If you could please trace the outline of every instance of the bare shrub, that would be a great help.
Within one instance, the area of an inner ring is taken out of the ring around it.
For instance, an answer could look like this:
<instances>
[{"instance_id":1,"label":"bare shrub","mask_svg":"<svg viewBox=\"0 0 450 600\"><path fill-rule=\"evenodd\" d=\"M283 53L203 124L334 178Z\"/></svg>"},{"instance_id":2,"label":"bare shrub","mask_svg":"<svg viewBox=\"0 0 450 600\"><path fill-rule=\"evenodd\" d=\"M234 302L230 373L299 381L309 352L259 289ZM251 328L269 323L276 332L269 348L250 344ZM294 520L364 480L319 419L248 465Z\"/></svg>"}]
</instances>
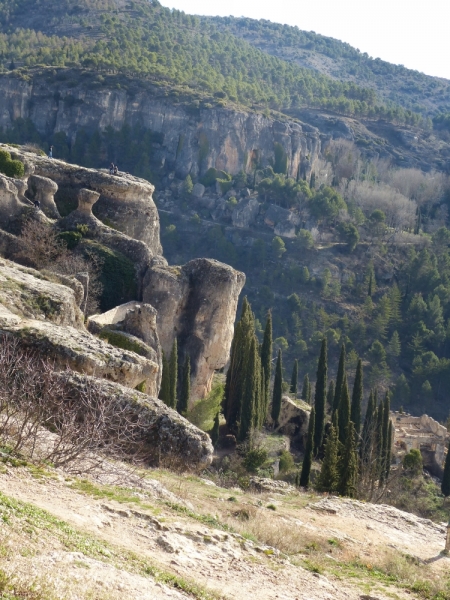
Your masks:
<instances>
[{"instance_id":1,"label":"bare shrub","mask_svg":"<svg viewBox=\"0 0 450 600\"><path fill-rule=\"evenodd\" d=\"M118 401L97 390L94 379L82 378L82 384L73 385L72 379L74 375L71 371L55 372L53 364L32 351L24 351L17 339L6 335L0 338L0 440L16 453L21 452L26 458L52 462L56 467L63 466L72 471L77 471L77 465L81 464L83 472L98 465L104 458L129 461L135 464L149 462L150 452L143 440L142 430L148 429L143 411L139 412L127 403Z\"/></svg>"}]
</instances>

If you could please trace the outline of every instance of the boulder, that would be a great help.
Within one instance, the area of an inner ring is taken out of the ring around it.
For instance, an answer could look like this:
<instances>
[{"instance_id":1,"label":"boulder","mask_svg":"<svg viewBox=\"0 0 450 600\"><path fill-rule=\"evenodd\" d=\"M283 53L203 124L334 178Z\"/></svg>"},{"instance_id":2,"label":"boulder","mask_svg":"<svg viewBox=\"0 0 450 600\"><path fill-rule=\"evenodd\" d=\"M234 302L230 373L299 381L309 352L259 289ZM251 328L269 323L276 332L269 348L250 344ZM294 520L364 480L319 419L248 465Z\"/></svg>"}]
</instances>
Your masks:
<instances>
[{"instance_id":1,"label":"boulder","mask_svg":"<svg viewBox=\"0 0 450 600\"><path fill-rule=\"evenodd\" d=\"M56 219L61 218L55 202L54 197L58 189L58 186L55 182L48 178L33 174L28 178L28 193L32 200L36 200L39 201L41 209L48 218Z\"/></svg>"},{"instance_id":2,"label":"boulder","mask_svg":"<svg viewBox=\"0 0 450 600\"><path fill-rule=\"evenodd\" d=\"M20 197L19 190L15 184L15 180L0 174L0 228L7 228L12 220L18 216L28 204Z\"/></svg>"},{"instance_id":3,"label":"boulder","mask_svg":"<svg viewBox=\"0 0 450 600\"><path fill-rule=\"evenodd\" d=\"M206 259L196 259L181 267L155 266L149 269L144 279L143 300L157 309L157 326L160 342L166 355L170 353L175 337L178 341L180 363L188 353L191 361L191 400L204 397L210 390L214 371L224 367L228 360L234 329L234 323L239 295L245 282L245 275L229 266L214 260Z\"/></svg>"},{"instance_id":4,"label":"boulder","mask_svg":"<svg viewBox=\"0 0 450 600\"><path fill-rule=\"evenodd\" d=\"M192 191L192 195L196 198L202 198L204 194L206 189L204 185L200 183L196 183L194 186Z\"/></svg>"},{"instance_id":5,"label":"boulder","mask_svg":"<svg viewBox=\"0 0 450 600\"><path fill-rule=\"evenodd\" d=\"M275 234L283 237L294 238L296 237L296 229L294 224L289 220L284 220L277 223L274 228L274 232Z\"/></svg>"},{"instance_id":6,"label":"boulder","mask_svg":"<svg viewBox=\"0 0 450 600\"><path fill-rule=\"evenodd\" d=\"M232 221L234 226L240 228L248 228L255 220L258 214L260 209L260 205L256 198L247 198L242 200L241 200L235 208L232 213Z\"/></svg>"},{"instance_id":7,"label":"boulder","mask_svg":"<svg viewBox=\"0 0 450 600\"><path fill-rule=\"evenodd\" d=\"M310 412L311 408L305 403L301 401L295 401L285 394L282 399L280 414L278 421L278 425L277 432L286 435L290 438L292 445L302 446L304 438L307 434Z\"/></svg>"}]
</instances>

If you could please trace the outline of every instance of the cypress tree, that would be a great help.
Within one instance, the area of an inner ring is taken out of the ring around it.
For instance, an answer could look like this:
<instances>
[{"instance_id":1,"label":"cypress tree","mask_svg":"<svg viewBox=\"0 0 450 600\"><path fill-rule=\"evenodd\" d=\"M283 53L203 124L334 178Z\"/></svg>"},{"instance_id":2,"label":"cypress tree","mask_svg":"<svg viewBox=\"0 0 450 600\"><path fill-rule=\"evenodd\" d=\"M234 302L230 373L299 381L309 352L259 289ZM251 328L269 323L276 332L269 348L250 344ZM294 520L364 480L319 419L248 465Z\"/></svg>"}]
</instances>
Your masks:
<instances>
[{"instance_id":1,"label":"cypress tree","mask_svg":"<svg viewBox=\"0 0 450 600\"><path fill-rule=\"evenodd\" d=\"M442 494L447 498L450 494L450 442L448 447L445 463L443 476L441 484L441 488Z\"/></svg>"},{"instance_id":2,"label":"cypress tree","mask_svg":"<svg viewBox=\"0 0 450 600\"><path fill-rule=\"evenodd\" d=\"M170 400L170 374L169 363L163 350L162 357L162 372L161 385L159 394L159 398L167 405L169 406Z\"/></svg>"},{"instance_id":3,"label":"cypress tree","mask_svg":"<svg viewBox=\"0 0 450 600\"><path fill-rule=\"evenodd\" d=\"M325 337L322 342L318 365L315 392L315 400L314 404L315 408L315 424L314 447L314 454L316 455L321 447L324 433L325 414L327 383L327 342Z\"/></svg>"},{"instance_id":4,"label":"cypress tree","mask_svg":"<svg viewBox=\"0 0 450 600\"><path fill-rule=\"evenodd\" d=\"M175 337L173 344L171 353L169 366L170 378L170 389L169 406L176 409L177 403L177 395L178 373L178 353L177 340Z\"/></svg>"},{"instance_id":5,"label":"cypress tree","mask_svg":"<svg viewBox=\"0 0 450 600\"><path fill-rule=\"evenodd\" d=\"M354 497L356 493L358 470L358 461L356 449L357 448L356 439L356 435L353 422L349 421L345 434L345 446L344 451L340 460L340 477L337 491L343 496Z\"/></svg>"},{"instance_id":6,"label":"cypress tree","mask_svg":"<svg viewBox=\"0 0 450 600\"><path fill-rule=\"evenodd\" d=\"M264 422L267 415L270 396L271 363L273 350L272 348L273 344L272 340L273 336L272 331L272 315L269 310L265 328L263 341L261 347L261 363L264 370L265 383L264 396L264 404L262 408L262 411L264 415Z\"/></svg>"},{"instance_id":7,"label":"cypress tree","mask_svg":"<svg viewBox=\"0 0 450 600\"><path fill-rule=\"evenodd\" d=\"M307 488L309 485L310 476L313 454L313 448L315 424L315 410L313 406L310 414L310 418L308 428L308 435L305 449L305 453L302 465L301 475L299 481L299 486Z\"/></svg>"},{"instance_id":8,"label":"cypress tree","mask_svg":"<svg viewBox=\"0 0 450 600\"><path fill-rule=\"evenodd\" d=\"M376 472L373 474L376 481L381 475L382 470L383 466L383 443L384 445L383 436L384 412L384 404L381 400L377 408L376 423L376 448L375 446L376 454Z\"/></svg>"},{"instance_id":9,"label":"cypress tree","mask_svg":"<svg viewBox=\"0 0 450 600\"><path fill-rule=\"evenodd\" d=\"M368 291L368 296L371 297L372 297L373 293L374 289L373 291L374 284L373 286L373 271L371 271L369 276Z\"/></svg>"},{"instance_id":10,"label":"cypress tree","mask_svg":"<svg viewBox=\"0 0 450 600\"><path fill-rule=\"evenodd\" d=\"M185 414L189 408L190 394L190 357L187 353L183 367L183 375L180 396L178 404L178 412L181 414Z\"/></svg>"},{"instance_id":11,"label":"cypress tree","mask_svg":"<svg viewBox=\"0 0 450 600\"><path fill-rule=\"evenodd\" d=\"M338 461L337 450L338 442L336 432L334 426L330 425L330 432L325 443L325 454L320 473L318 478L316 487L319 492L334 492L337 488L339 475L338 472Z\"/></svg>"},{"instance_id":12,"label":"cypress tree","mask_svg":"<svg viewBox=\"0 0 450 600\"><path fill-rule=\"evenodd\" d=\"M386 471L388 459L389 435L390 413L390 401L389 392L386 392L383 407L383 434L381 458L381 462L380 485L384 483L386 475ZM390 461L390 455L389 457L389 463Z\"/></svg>"},{"instance_id":13,"label":"cypress tree","mask_svg":"<svg viewBox=\"0 0 450 600\"><path fill-rule=\"evenodd\" d=\"M254 317L246 297L243 302L241 317L236 326L232 343L229 368L227 372L224 399L223 405L225 418L229 429L236 432L237 422L239 418L245 382L245 376L246 362L249 355L250 347L254 334Z\"/></svg>"},{"instance_id":14,"label":"cypress tree","mask_svg":"<svg viewBox=\"0 0 450 600\"><path fill-rule=\"evenodd\" d=\"M340 403L339 401L338 411L339 441L344 444L348 425L350 421L350 400L348 387L347 376L345 372L342 385Z\"/></svg>"},{"instance_id":15,"label":"cypress tree","mask_svg":"<svg viewBox=\"0 0 450 600\"><path fill-rule=\"evenodd\" d=\"M306 403L310 404L311 398L311 388L308 374L304 375L303 383L301 397Z\"/></svg>"},{"instance_id":16,"label":"cypress tree","mask_svg":"<svg viewBox=\"0 0 450 600\"><path fill-rule=\"evenodd\" d=\"M357 437L359 436L361 424L361 409L363 398L363 374L362 361L363 360L359 359L357 365L356 373L355 378L352 395L351 410L350 419L354 424L355 430Z\"/></svg>"},{"instance_id":17,"label":"cypress tree","mask_svg":"<svg viewBox=\"0 0 450 600\"><path fill-rule=\"evenodd\" d=\"M296 359L295 358L294 362L291 380L290 391L290 392L296 396L297 396L298 388L298 360Z\"/></svg>"},{"instance_id":18,"label":"cypress tree","mask_svg":"<svg viewBox=\"0 0 450 600\"><path fill-rule=\"evenodd\" d=\"M260 392L261 376L261 366L257 338L253 336L244 374L244 390L241 407L240 420L238 436L239 441L243 441L256 426L258 421L258 413Z\"/></svg>"},{"instance_id":19,"label":"cypress tree","mask_svg":"<svg viewBox=\"0 0 450 600\"><path fill-rule=\"evenodd\" d=\"M335 391L335 387L334 380L331 380L328 387L327 398L327 403L330 408L330 410L332 410L334 398Z\"/></svg>"},{"instance_id":20,"label":"cypress tree","mask_svg":"<svg viewBox=\"0 0 450 600\"><path fill-rule=\"evenodd\" d=\"M339 408L339 404L341 400L342 390L344 379L346 364L346 359L345 346L346 345L342 344L341 349L338 368L335 386L335 390L332 408L333 413Z\"/></svg>"},{"instance_id":21,"label":"cypress tree","mask_svg":"<svg viewBox=\"0 0 450 600\"><path fill-rule=\"evenodd\" d=\"M217 443L219 439L220 423L219 416L219 412L217 412L214 421L213 429L211 431L211 435L210 435L213 447L216 447Z\"/></svg>"},{"instance_id":22,"label":"cypress tree","mask_svg":"<svg viewBox=\"0 0 450 600\"><path fill-rule=\"evenodd\" d=\"M279 349L278 354L276 366L275 377L274 382L272 403L271 416L275 425L277 423L280 414L282 397L282 385L283 381L282 374L282 360L281 349Z\"/></svg>"},{"instance_id":23,"label":"cypress tree","mask_svg":"<svg viewBox=\"0 0 450 600\"><path fill-rule=\"evenodd\" d=\"M393 421L389 420L388 437L387 452L386 456L385 469L385 481L388 481L389 476L391 467L392 445L393 431L393 427L392 422Z\"/></svg>"},{"instance_id":24,"label":"cypress tree","mask_svg":"<svg viewBox=\"0 0 450 600\"><path fill-rule=\"evenodd\" d=\"M361 439L360 452L361 458L368 454L368 449L370 444L373 428L375 408L373 391L371 390L370 392L368 404L366 412L365 417Z\"/></svg>"}]
</instances>

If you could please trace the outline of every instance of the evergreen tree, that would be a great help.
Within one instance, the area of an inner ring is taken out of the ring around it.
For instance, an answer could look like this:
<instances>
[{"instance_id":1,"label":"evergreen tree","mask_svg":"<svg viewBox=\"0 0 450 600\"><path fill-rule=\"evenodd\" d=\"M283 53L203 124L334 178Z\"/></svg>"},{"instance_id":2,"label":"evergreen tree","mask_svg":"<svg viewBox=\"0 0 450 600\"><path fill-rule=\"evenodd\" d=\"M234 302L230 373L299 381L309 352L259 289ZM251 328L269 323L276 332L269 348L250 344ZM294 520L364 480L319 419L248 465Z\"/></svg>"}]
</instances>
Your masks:
<instances>
[{"instance_id":1,"label":"evergreen tree","mask_svg":"<svg viewBox=\"0 0 450 600\"><path fill-rule=\"evenodd\" d=\"M190 398L190 357L187 353L183 367L183 376L182 380L180 396L178 404L178 411L180 414L184 414L188 411Z\"/></svg>"},{"instance_id":2,"label":"evergreen tree","mask_svg":"<svg viewBox=\"0 0 450 600\"><path fill-rule=\"evenodd\" d=\"M444 496L447 497L450 495L450 447L448 447L445 463L443 476L441 484L441 491Z\"/></svg>"},{"instance_id":3,"label":"evergreen tree","mask_svg":"<svg viewBox=\"0 0 450 600\"><path fill-rule=\"evenodd\" d=\"M375 442L376 446L375 447L376 457L374 479L377 480L381 476L381 472L383 467L383 450L384 444L383 435L384 413L384 404L381 400L377 408L376 419Z\"/></svg>"},{"instance_id":4,"label":"evergreen tree","mask_svg":"<svg viewBox=\"0 0 450 600\"><path fill-rule=\"evenodd\" d=\"M273 339L272 328L272 316L270 310L267 317L267 318L261 350L261 362L264 373L265 382L264 397L264 404L262 410L264 417L264 422L267 415L268 407L270 396L270 388L271 368Z\"/></svg>"},{"instance_id":5,"label":"evergreen tree","mask_svg":"<svg viewBox=\"0 0 450 600\"><path fill-rule=\"evenodd\" d=\"M338 444L337 435L334 426L331 424L329 434L325 443L325 453L316 487L319 492L333 492L337 490L339 476L338 469Z\"/></svg>"},{"instance_id":6,"label":"evergreen tree","mask_svg":"<svg viewBox=\"0 0 450 600\"><path fill-rule=\"evenodd\" d=\"M177 395L178 373L178 353L177 340L175 337L173 344L170 359L169 369L170 375L170 387L169 406L172 408L176 408L177 404Z\"/></svg>"},{"instance_id":7,"label":"evergreen tree","mask_svg":"<svg viewBox=\"0 0 450 600\"><path fill-rule=\"evenodd\" d=\"M363 398L363 372L362 361L360 358L358 361L353 389L351 406L351 410L350 419L354 424L355 430L357 437L359 436L361 424L361 409Z\"/></svg>"},{"instance_id":8,"label":"evergreen tree","mask_svg":"<svg viewBox=\"0 0 450 600\"><path fill-rule=\"evenodd\" d=\"M261 389L261 366L257 337L253 335L244 373L244 391L242 399L238 437L239 441L244 441L252 430L258 425L258 414Z\"/></svg>"},{"instance_id":9,"label":"evergreen tree","mask_svg":"<svg viewBox=\"0 0 450 600\"><path fill-rule=\"evenodd\" d=\"M386 392L383 407L383 433L381 461L380 486L384 483L386 474L388 459L390 461L390 455L388 458L389 438L390 410L390 401L389 392Z\"/></svg>"},{"instance_id":10,"label":"evergreen tree","mask_svg":"<svg viewBox=\"0 0 450 600\"><path fill-rule=\"evenodd\" d=\"M386 456L385 469L385 481L387 482L389 477L391 466L392 449L393 429L392 421L390 420L389 419L388 437L387 452Z\"/></svg>"},{"instance_id":11,"label":"evergreen tree","mask_svg":"<svg viewBox=\"0 0 450 600\"><path fill-rule=\"evenodd\" d=\"M276 366L273 392L271 416L275 426L278 420L280 414L282 397L282 385L283 381L282 374L282 360L281 349L279 349L278 354Z\"/></svg>"},{"instance_id":12,"label":"evergreen tree","mask_svg":"<svg viewBox=\"0 0 450 600\"><path fill-rule=\"evenodd\" d=\"M251 344L254 336L254 317L250 305L245 296L242 307L241 317L236 326L232 343L229 368L227 372L223 408L228 428L232 431L236 432L237 422L239 418L245 382L246 359L248 358Z\"/></svg>"},{"instance_id":13,"label":"evergreen tree","mask_svg":"<svg viewBox=\"0 0 450 600\"><path fill-rule=\"evenodd\" d=\"M339 404L341 399L344 377L346 366L346 359L345 346L346 345L342 344L341 349L337 374L335 387L335 391L332 409L333 412L339 408Z\"/></svg>"},{"instance_id":14,"label":"evergreen tree","mask_svg":"<svg viewBox=\"0 0 450 600\"><path fill-rule=\"evenodd\" d=\"M337 491L343 496L354 497L356 493L357 480L358 474L358 464L356 436L354 424L350 421L345 432L345 447L340 462L340 477Z\"/></svg>"},{"instance_id":15,"label":"evergreen tree","mask_svg":"<svg viewBox=\"0 0 450 600\"><path fill-rule=\"evenodd\" d=\"M314 447L314 453L316 456L322 444L324 431L326 401L327 383L327 342L325 337L322 342L318 365L315 392L315 400L314 404L315 408L315 424Z\"/></svg>"},{"instance_id":16,"label":"evergreen tree","mask_svg":"<svg viewBox=\"0 0 450 600\"><path fill-rule=\"evenodd\" d=\"M170 374L169 363L163 350L162 357L162 372L161 385L159 394L159 398L168 406L170 405Z\"/></svg>"},{"instance_id":17,"label":"evergreen tree","mask_svg":"<svg viewBox=\"0 0 450 600\"><path fill-rule=\"evenodd\" d=\"M334 399L335 389L335 385L334 380L331 380L328 387L327 398L327 403L330 408L330 410L332 410Z\"/></svg>"},{"instance_id":18,"label":"evergreen tree","mask_svg":"<svg viewBox=\"0 0 450 600\"><path fill-rule=\"evenodd\" d=\"M219 439L220 421L219 412L217 412L214 421L213 429L211 431L211 435L210 435L213 447L217 447L216 446Z\"/></svg>"},{"instance_id":19,"label":"evergreen tree","mask_svg":"<svg viewBox=\"0 0 450 600\"><path fill-rule=\"evenodd\" d=\"M304 401L309 404L311 403L311 387L310 383L309 376L310 375L306 374L303 381L302 393L301 396Z\"/></svg>"},{"instance_id":20,"label":"evergreen tree","mask_svg":"<svg viewBox=\"0 0 450 600\"><path fill-rule=\"evenodd\" d=\"M314 406L311 411L310 416L308 428L308 435L306 444L305 449L305 453L302 465L301 475L299 481L299 486L307 488L309 486L309 482L313 455L314 436L315 424L315 411Z\"/></svg>"},{"instance_id":21,"label":"evergreen tree","mask_svg":"<svg viewBox=\"0 0 450 600\"><path fill-rule=\"evenodd\" d=\"M376 408L375 408L373 391L371 389L363 427L360 444L360 456L363 469L367 471L371 461L371 456L373 448L375 417Z\"/></svg>"},{"instance_id":22,"label":"evergreen tree","mask_svg":"<svg viewBox=\"0 0 450 600\"><path fill-rule=\"evenodd\" d=\"M298 388L298 361L299 360L295 359L292 373L290 389L290 392L296 396L297 396Z\"/></svg>"},{"instance_id":23,"label":"evergreen tree","mask_svg":"<svg viewBox=\"0 0 450 600\"><path fill-rule=\"evenodd\" d=\"M345 438L349 421L350 423L350 399L348 387L347 376L345 372L342 386L341 395L338 410L339 441L343 444L345 443Z\"/></svg>"}]
</instances>

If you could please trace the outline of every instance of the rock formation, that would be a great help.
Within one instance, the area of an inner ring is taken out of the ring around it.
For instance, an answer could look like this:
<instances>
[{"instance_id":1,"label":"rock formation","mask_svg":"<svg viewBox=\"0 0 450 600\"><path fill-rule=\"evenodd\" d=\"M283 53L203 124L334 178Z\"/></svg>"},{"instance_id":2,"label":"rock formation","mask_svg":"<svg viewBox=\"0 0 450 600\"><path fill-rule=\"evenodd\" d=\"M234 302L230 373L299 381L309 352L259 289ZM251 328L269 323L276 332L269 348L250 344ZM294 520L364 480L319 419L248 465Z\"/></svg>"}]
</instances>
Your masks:
<instances>
[{"instance_id":1,"label":"rock formation","mask_svg":"<svg viewBox=\"0 0 450 600\"><path fill-rule=\"evenodd\" d=\"M143 290L143 300L157 309L157 326L162 347L165 353L169 355L175 336L178 341L180 360L188 353L191 361L192 398L204 397L210 390L214 371L224 367L228 360L234 328L234 321L239 295L245 282L245 275L218 261L206 259L196 259L181 267L153 266L145 275Z\"/></svg>"}]
</instances>

